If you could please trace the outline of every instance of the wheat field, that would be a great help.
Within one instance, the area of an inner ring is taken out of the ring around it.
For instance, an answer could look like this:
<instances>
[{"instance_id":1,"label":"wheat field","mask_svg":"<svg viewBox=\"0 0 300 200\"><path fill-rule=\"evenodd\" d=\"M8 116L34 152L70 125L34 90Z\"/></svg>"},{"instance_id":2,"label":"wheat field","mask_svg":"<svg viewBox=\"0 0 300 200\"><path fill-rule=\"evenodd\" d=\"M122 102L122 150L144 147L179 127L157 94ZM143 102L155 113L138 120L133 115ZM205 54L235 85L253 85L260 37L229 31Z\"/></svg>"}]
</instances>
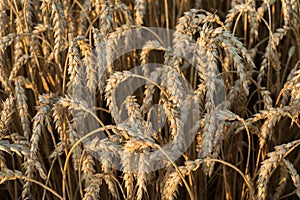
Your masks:
<instances>
[{"instance_id":1,"label":"wheat field","mask_svg":"<svg viewBox=\"0 0 300 200\"><path fill-rule=\"evenodd\" d=\"M0 199L138 199L189 199L193 200L216 199L232 200L237 199L300 199L300 116L300 0L98 0L0 0L0 96L1 100L0 133ZM166 38L153 30L166 30ZM154 36L141 42L144 33ZM135 39L127 36L135 31ZM154 62L157 66L150 69Z\"/></svg>"}]
</instances>

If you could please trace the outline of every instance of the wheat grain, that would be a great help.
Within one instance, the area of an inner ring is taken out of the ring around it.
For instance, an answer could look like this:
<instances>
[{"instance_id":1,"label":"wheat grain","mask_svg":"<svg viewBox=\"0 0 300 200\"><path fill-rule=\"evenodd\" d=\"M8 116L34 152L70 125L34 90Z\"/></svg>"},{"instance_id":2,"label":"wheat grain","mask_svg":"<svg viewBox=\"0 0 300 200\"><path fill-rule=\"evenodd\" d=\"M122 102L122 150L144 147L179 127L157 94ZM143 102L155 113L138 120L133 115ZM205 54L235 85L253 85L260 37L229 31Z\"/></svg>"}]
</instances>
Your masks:
<instances>
[{"instance_id":1,"label":"wheat grain","mask_svg":"<svg viewBox=\"0 0 300 200\"><path fill-rule=\"evenodd\" d=\"M27 99L24 88L22 86L22 82L18 78L15 82L15 89L17 106L17 110L18 110L21 121L22 128L23 130L23 134L28 141L31 135L30 127L30 123L29 119L28 110Z\"/></svg>"},{"instance_id":2,"label":"wheat grain","mask_svg":"<svg viewBox=\"0 0 300 200\"><path fill-rule=\"evenodd\" d=\"M164 188L162 194L162 199L173 199L173 197L176 197L176 192L178 188L178 185L181 184L181 179L177 172L171 172L166 178L165 176L164 184ZM198 159L194 161L187 161L184 166L180 166L179 169L183 176L187 176L188 175L193 171L197 170L199 167L201 163L202 162Z\"/></svg>"},{"instance_id":3,"label":"wheat grain","mask_svg":"<svg viewBox=\"0 0 300 200\"><path fill-rule=\"evenodd\" d=\"M122 168L124 171L123 176L126 192L127 198L129 198L129 199L133 197L134 185L134 178L132 173L133 169L132 167L133 167L131 162L132 154L130 151L126 151L126 150L122 153L121 160Z\"/></svg>"},{"instance_id":4,"label":"wheat grain","mask_svg":"<svg viewBox=\"0 0 300 200\"><path fill-rule=\"evenodd\" d=\"M119 84L123 81L130 77L131 73L129 72L115 72L109 79L105 89L105 94L107 105L108 105L112 116L116 123L120 123L122 121L119 115L117 105L115 99L114 97L113 99L114 91Z\"/></svg>"},{"instance_id":5,"label":"wheat grain","mask_svg":"<svg viewBox=\"0 0 300 200\"><path fill-rule=\"evenodd\" d=\"M132 14L130 8L128 7L129 6L121 2L119 2L114 5L115 12L119 12L123 14L125 18L126 22L126 25L130 25L133 24ZM122 22L121 24L123 24Z\"/></svg>"},{"instance_id":6,"label":"wheat grain","mask_svg":"<svg viewBox=\"0 0 300 200\"><path fill-rule=\"evenodd\" d=\"M149 111L151 105L153 100L153 96L155 92L155 85L151 83L147 84L146 83L144 93L143 104L142 104L140 109L143 114L144 114ZM153 71L148 75L147 76L148 70L146 65L145 67L143 67L144 76L147 77L154 82L158 82L158 80L160 76L160 72L162 72L162 69L160 68L158 68Z\"/></svg>"},{"instance_id":7,"label":"wheat grain","mask_svg":"<svg viewBox=\"0 0 300 200\"><path fill-rule=\"evenodd\" d=\"M1 114L0 121L0 133L1 137L3 137L9 129L10 121L11 123L13 113L15 112L14 105L14 100L13 96L9 96L11 97L7 98L5 102L3 102Z\"/></svg>"},{"instance_id":8,"label":"wheat grain","mask_svg":"<svg viewBox=\"0 0 300 200\"><path fill-rule=\"evenodd\" d=\"M290 72L287 78L286 82L280 92L282 95L280 104L282 105L286 105L288 101L289 95L290 97L290 92L293 87L298 81L300 77L299 78L300 72L298 68L300 63L300 62L297 62L297 63L293 69Z\"/></svg>"},{"instance_id":9,"label":"wheat grain","mask_svg":"<svg viewBox=\"0 0 300 200\"><path fill-rule=\"evenodd\" d=\"M280 197L284 191L287 185L288 175L288 171L285 165L281 163L280 166L281 167L280 170L280 178L276 188L275 193L272 198L277 200L281 198Z\"/></svg>"},{"instance_id":10,"label":"wheat grain","mask_svg":"<svg viewBox=\"0 0 300 200\"><path fill-rule=\"evenodd\" d=\"M15 64L12 70L11 71L9 78L10 81L14 80L16 77L18 72L21 68L22 67L24 66L30 57L29 56L25 54L25 55L20 56L18 60L16 60Z\"/></svg>"},{"instance_id":11,"label":"wheat grain","mask_svg":"<svg viewBox=\"0 0 300 200\"><path fill-rule=\"evenodd\" d=\"M100 17L100 25L99 23L100 29L100 33L103 33L101 34L106 35L111 32L114 26L113 19L113 12L114 14L113 6L111 0L108 0L104 2L106 3L102 3L101 7L101 12L99 13Z\"/></svg>"},{"instance_id":12,"label":"wheat grain","mask_svg":"<svg viewBox=\"0 0 300 200\"><path fill-rule=\"evenodd\" d=\"M134 4L135 14L134 12L135 16L135 20L134 18L136 24L138 25L142 25L143 23L143 19L145 14L146 8L146 1L144 0L135 0L134 2L135 6Z\"/></svg>"},{"instance_id":13,"label":"wheat grain","mask_svg":"<svg viewBox=\"0 0 300 200\"><path fill-rule=\"evenodd\" d=\"M93 177L96 172L95 168L94 170L95 163L92 156L89 154L84 154L84 156L81 169L82 173L82 179L85 183L85 190L89 190L86 188L89 188L90 184L93 184L93 178L96 178L94 177ZM92 190L88 192L89 193L84 195L86 196L92 196L97 197L97 190Z\"/></svg>"},{"instance_id":14,"label":"wheat grain","mask_svg":"<svg viewBox=\"0 0 300 200\"><path fill-rule=\"evenodd\" d=\"M261 95L262 95L265 108L265 110L268 110L273 108L273 103L272 99L270 95L271 93L267 90L265 89L267 88L261 88Z\"/></svg>"},{"instance_id":15,"label":"wheat grain","mask_svg":"<svg viewBox=\"0 0 300 200\"><path fill-rule=\"evenodd\" d=\"M138 186L136 194L136 198L137 200L141 200L143 197L143 193L146 193L148 197L147 190L147 180L149 176L148 177L147 171L148 171L146 166L150 164L146 161L144 154L142 153L139 158L138 167L139 167L139 171L137 175L137 180L136 185Z\"/></svg>"},{"instance_id":16,"label":"wheat grain","mask_svg":"<svg viewBox=\"0 0 300 200\"><path fill-rule=\"evenodd\" d=\"M54 37L55 41L54 44L54 53L55 61L58 62L59 62L60 57L59 55L61 50L62 50L64 43L64 36L65 30L64 28L66 24L65 19L64 13L61 11L63 11L62 6L57 0L52 0L51 5L51 16L53 24Z\"/></svg>"},{"instance_id":17,"label":"wheat grain","mask_svg":"<svg viewBox=\"0 0 300 200\"><path fill-rule=\"evenodd\" d=\"M33 178L35 170L37 170L38 171L40 176L44 179L47 177L43 169L42 169L40 161L39 161L37 156L38 150L38 144L42 135L43 127L44 126L46 126L49 132L50 131L51 133L51 120L49 114L53 102L53 96L51 95L42 95L44 96L40 96L39 103L38 112L33 119L34 120L33 124L32 135L30 141L30 152L29 156L24 163L24 166L26 170L24 174L30 178ZM30 194L30 190L31 182L30 182L26 180L24 186L23 184L22 198L26 198Z\"/></svg>"},{"instance_id":18,"label":"wheat grain","mask_svg":"<svg viewBox=\"0 0 300 200\"><path fill-rule=\"evenodd\" d=\"M291 176L293 183L296 188L296 193L299 198L300 198L300 178L297 172L297 171L294 166L291 162L285 159L283 159L283 162L286 166Z\"/></svg>"},{"instance_id":19,"label":"wheat grain","mask_svg":"<svg viewBox=\"0 0 300 200\"><path fill-rule=\"evenodd\" d=\"M89 185L85 188L85 192L86 192L83 199L86 200L99 199L99 197L100 185L102 184L103 174L94 174L90 181Z\"/></svg>"},{"instance_id":20,"label":"wheat grain","mask_svg":"<svg viewBox=\"0 0 300 200\"><path fill-rule=\"evenodd\" d=\"M273 171L277 168L279 164L282 160L288 151L295 146L299 145L299 140L295 140L295 141L285 144L280 145L275 147L275 151L271 152L268 153L268 158L262 162L262 164L259 170L259 172L257 184L257 190L258 188L257 196L256 198L260 200L262 199L266 199L267 197L267 187L268 183Z\"/></svg>"},{"instance_id":21,"label":"wheat grain","mask_svg":"<svg viewBox=\"0 0 300 200\"><path fill-rule=\"evenodd\" d=\"M0 29L0 38L1 38L6 35L6 27L5 25L8 21L8 17L6 13L6 11L8 8L6 3L4 2L6 1L2 1L0 4L0 24L1 22Z\"/></svg>"},{"instance_id":22,"label":"wheat grain","mask_svg":"<svg viewBox=\"0 0 300 200\"><path fill-rule=\"evenodd\" d=\"M57 129L59 136L60 141L63 141L64 133L64 129L63 125L64 121L64 111L63 106L56 102L53 105L52 111L53 113L53 121L55 124L55 128Z\"/></svg>"},{"instance_id":23,"label":"wheat grain","mask_svg":"<svg viewBox=\"0 0 300 200\"><path fill-rule=\"evenodd\" d=\"M24 53L24 44L22 39L24 38L20 37L16 37L14 41L14 62L16 63L21 57ZM23 17L23 13L19 11L18 15L19 17L15 19L16 29L16 34L22 34L24 32L23 23L22 25Z\"/></svg>"},{"instance_id":24,"label":"wheat grain","mask_svg":"<svg viewBox=\"0 0 300 200\"><path fill-rule=\"evenodd\" d=\"M80 9L79 24L78 31L78 35L84 35L86 31L88 23L87 23L89 19L88 17L88 13L90 13L92 9L92 1L90 0L86 0L88 1L83 1L85 2L81 5L82 7L81 11Z\"/></svg>"}]
</instances>

